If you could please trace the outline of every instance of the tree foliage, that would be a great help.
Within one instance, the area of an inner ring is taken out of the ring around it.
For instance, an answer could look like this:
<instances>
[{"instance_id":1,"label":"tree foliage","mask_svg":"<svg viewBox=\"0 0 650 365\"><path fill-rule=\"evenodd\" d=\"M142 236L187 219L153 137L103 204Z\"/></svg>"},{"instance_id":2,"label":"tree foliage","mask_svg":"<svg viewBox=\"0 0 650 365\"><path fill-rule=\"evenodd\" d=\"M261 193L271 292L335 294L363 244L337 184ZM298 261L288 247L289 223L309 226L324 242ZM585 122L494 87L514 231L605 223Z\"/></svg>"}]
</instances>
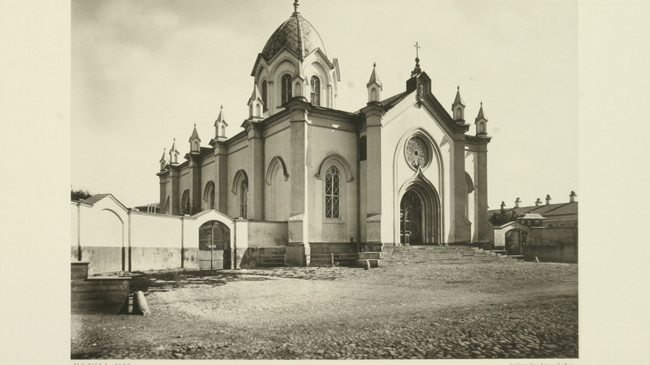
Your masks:
<instances>
[{"instance_id":1,"label":"tree foliage","mask_svg":"<svg viewBox=\"0 0 650 365\"><path fill-rule=\"evenodd\" d=\"M71 199L72 201L76 201L84 199L87 199L93 196L88 190L80 189L74 190L76 189L72 189L71 192Z\"/></svg>"},{"instance_id":2,"label":"tree foliage","mask_svg":"<svg viewBox=\"0 0 650 365\"><path fill-rule=\"evenodd\" d=\"M517 211L513 210L508 211L502 210L498 212L494 212L489 215L488 219L493 226L501 226L505 224L516 220L518 216Z\"/></svg>"}]
</instances>

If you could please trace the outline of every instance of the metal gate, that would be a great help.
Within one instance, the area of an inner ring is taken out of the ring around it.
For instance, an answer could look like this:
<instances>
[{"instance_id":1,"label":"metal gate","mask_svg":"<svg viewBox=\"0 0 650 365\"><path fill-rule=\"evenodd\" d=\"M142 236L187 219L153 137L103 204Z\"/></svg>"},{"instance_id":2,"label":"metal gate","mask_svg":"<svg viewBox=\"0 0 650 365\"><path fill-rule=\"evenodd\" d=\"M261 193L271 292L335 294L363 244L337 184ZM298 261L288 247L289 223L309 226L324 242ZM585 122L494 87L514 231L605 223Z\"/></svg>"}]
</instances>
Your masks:
<instances>
[{"instance_id":1,"label":"metal gate","mask_svg":"<svg viewBox=\"0 0 650 365\"><path fill-rule=\"evenodd\" d=\"M209 221L200 226L199 231L199 253L198 257L200 270L212 270L229 269L231 265L230 262L230 229L224 224L217 221Z\"/></svg>"}]
</instances>

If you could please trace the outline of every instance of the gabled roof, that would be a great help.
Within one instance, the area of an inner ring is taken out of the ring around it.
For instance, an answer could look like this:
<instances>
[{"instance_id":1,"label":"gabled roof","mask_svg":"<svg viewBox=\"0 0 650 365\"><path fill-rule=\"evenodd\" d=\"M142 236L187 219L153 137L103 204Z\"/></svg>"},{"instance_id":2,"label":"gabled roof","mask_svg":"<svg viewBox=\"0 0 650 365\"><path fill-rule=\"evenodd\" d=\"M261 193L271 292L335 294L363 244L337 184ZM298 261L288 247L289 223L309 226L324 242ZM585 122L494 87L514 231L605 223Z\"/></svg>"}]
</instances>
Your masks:
<instances>
[{"instance_id":1,"label":"gabled roof","mask_svg":"<svg viewBox=\"0 0 650 365\"><path fill-rule=\"evenodd\" d=\"M84 203L92 205L112 194L96 194L91 197L83 200Z\"/></svg>"}]
</instances>

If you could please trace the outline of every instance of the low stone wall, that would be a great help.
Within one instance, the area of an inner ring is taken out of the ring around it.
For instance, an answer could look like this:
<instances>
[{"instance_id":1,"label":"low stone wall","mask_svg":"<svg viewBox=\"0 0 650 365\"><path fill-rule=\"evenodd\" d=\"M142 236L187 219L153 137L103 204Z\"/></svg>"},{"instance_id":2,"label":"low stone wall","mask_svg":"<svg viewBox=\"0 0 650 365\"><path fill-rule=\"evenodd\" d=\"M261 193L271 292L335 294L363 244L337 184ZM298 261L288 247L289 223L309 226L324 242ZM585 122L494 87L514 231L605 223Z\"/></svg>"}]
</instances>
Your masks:
<instances>
[{"instance_id":1,"label":"low stone wall","mask_svg":"<svg viewBox=\"0 0 650 365\"><path fill-rule=\"evenodd\" d=\"M125 309L128 304L128 297L130 293L130 284L131 278L125 277L94 277L88 278L89 268L89 262L73 262L71 273L71 314L107 313L116 314Z\"/></svg>"},{"instance_id":2,"label":"low stone wall","mask_svg":"<svg viewBox=\"0 0 650 365\"><path fill-rule=\"evenodd\" d=\"M555 228L546 227L542 228L533 228L527 236L524 251L525 261L534 261L536 257L539 261L546 262L553 262L574 263L578 263L578 231L577 227L559 227Z\"/></svg>"},{"instance_id":3,"label":"low stone wall","mask_svg":"<svg viewBox=\"0 0 650 365\"><path fill-rule=\"evenodd\" d=\"M89 267L89 271L90 275L105 272L115 272L128 270L126 251L121 247L82 247L81 252L83 261L87 261L91 263ZM72 258L76 261L76 257ZM122 264L124 261L124 269Z\"/></svg>"},{"instance_id":4,"label":"low stone wall","mask_svg":"<svg viewBox=\"0 0 650 365\"><path fill-rule=\"evenodd\" d=\"M359 252L359 243L355 242L314 242L310 244L310 266L327 266L331 265L331 254L355 254Z\"/></svg>"},{"instance_id":5,"label":"low stone wall","mask_svg":"<svg viewBox=\"0 0 650 365\"><path fill-rule=\"evenodd\" d=\"M571 245L547 246L525 246L524 251L525 261L534 261L536 257L541 262L577 263L578 259L577 244L573 244Z\"/></svg>"}]
</instances>

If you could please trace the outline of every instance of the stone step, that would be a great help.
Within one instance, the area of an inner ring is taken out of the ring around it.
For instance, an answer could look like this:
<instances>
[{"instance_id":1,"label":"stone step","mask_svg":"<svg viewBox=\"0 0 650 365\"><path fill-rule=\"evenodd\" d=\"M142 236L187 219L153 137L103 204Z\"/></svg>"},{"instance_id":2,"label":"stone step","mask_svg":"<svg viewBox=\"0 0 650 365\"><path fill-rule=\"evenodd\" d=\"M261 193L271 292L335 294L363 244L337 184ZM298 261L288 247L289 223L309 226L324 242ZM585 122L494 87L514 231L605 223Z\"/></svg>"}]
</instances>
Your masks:
<instances>
[{"instance_id":1,"label":"stone step","mask_svg":"<svg viewBox=\"0 0 650 365\"><path fill-rule=\"evenodd\" d=\"M381 257L381 252L360 252L358 255L358 259L361 260L370 259L379 260Z\"/></svg>"}]
</instances>

